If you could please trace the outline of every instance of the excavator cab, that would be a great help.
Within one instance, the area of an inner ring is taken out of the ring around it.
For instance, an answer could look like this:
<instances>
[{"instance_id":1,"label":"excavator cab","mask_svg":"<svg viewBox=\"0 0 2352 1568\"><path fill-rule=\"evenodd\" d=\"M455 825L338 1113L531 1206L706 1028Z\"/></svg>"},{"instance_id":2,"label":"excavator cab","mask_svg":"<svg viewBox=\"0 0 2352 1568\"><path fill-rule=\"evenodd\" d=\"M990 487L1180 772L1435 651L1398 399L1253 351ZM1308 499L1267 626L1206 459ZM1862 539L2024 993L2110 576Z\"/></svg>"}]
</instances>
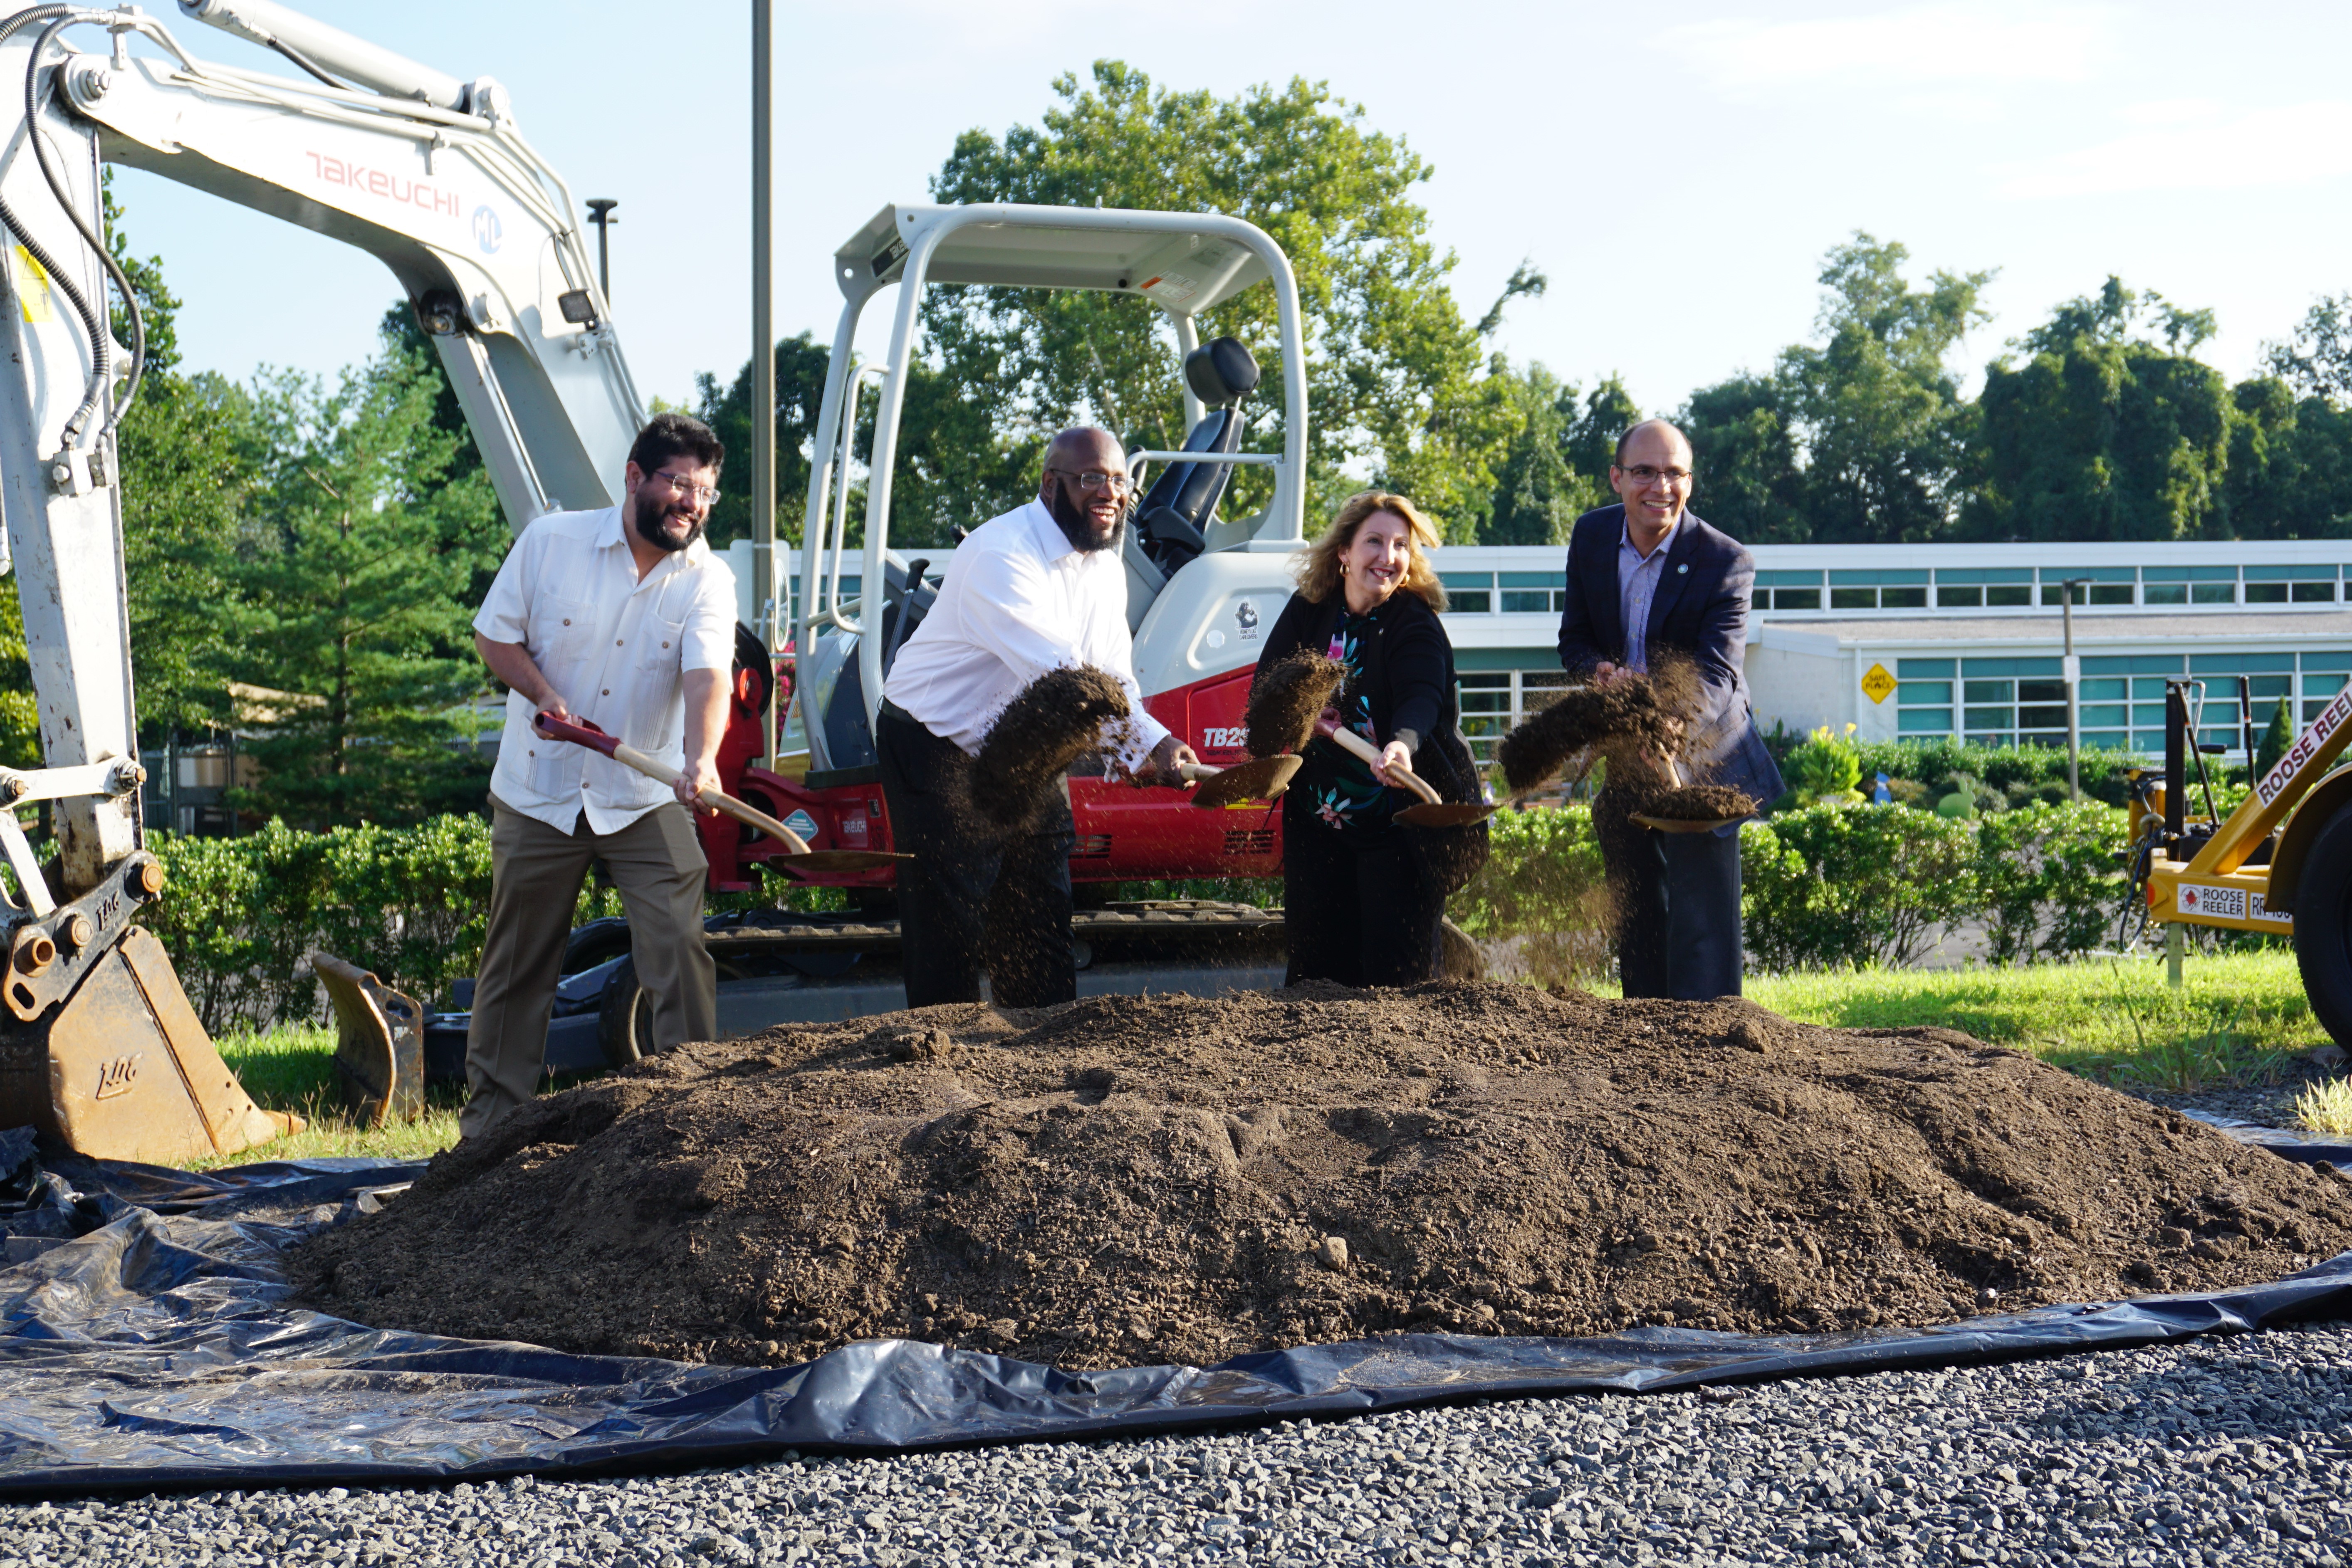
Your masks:
<instances>
[{"instance_id":1,"label":"excavator cab","mask_svg":"<svg viewBox=\"0 0 2352 1568\"><path fill-rule=\"evenodd\" d=\"M1163 573L1171 575L1208 549L1207 537L1233 472L1229 463L1176 461L1164 470L1134 509L1134 523L1142 551ZM1223 456L1238 451L1244 423L1241 403L1257 386L1260 372L1255 359L1238 339L1223 336L1192 351L1183 361L1184 382L1207 410L1191 430L1181 449L1184 453Z\"/></svg>"}]
</instances>

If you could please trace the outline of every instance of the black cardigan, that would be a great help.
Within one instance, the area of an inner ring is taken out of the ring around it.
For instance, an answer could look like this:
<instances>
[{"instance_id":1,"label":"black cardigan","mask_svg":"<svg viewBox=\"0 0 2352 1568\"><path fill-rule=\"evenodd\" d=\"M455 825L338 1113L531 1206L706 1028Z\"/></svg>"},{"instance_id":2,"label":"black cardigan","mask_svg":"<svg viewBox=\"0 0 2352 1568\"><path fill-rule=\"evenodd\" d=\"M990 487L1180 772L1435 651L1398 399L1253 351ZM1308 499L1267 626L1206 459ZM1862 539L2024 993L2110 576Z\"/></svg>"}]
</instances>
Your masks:
<instances>
[{"instance_id":1,"label":"black cardigan","mask_svg":"<svg viewBox=\"0 0 2352 1568\"><path fill-rule=\"evenodd\" d=\"M1373 622L1373 634L1360 646L1360 681L1376 732L1384 740L1397 738L1399 730L1412 731L1412 769L1446 801L1463 803L1483 799L1480 779L1460 727L1454 650L1437 613L1408 588L1395 592ZM1326 651L1344 605L1344 595L1338 593L1321 603L1294 593L1269 633L1259 664L1269 665L1301 648ZM1484 822L1455 829L1400 828L1449 892L1461 887L1486 857L1487 828Z\"/></svg>"}]
</instances>

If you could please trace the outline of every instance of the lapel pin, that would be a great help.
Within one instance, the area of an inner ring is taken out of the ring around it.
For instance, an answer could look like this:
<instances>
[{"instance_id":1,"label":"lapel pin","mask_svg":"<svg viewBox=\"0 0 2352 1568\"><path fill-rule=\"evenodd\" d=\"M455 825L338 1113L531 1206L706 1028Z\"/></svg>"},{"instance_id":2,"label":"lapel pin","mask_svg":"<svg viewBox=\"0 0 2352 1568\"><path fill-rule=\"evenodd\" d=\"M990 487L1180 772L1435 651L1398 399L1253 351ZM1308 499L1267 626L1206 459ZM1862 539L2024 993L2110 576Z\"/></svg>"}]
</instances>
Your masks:
<instances>
[{"instance_id":1,"label":"lapel pin","mask_svg":"<svg viewBox=\"0 0 2352 1568\"><path fill-rule=\"evenodd\" d=\"M1677 565L1677 571L1678 574L1686 574L1688 568L1687 563Z\"/></svg>"}]
</instances>

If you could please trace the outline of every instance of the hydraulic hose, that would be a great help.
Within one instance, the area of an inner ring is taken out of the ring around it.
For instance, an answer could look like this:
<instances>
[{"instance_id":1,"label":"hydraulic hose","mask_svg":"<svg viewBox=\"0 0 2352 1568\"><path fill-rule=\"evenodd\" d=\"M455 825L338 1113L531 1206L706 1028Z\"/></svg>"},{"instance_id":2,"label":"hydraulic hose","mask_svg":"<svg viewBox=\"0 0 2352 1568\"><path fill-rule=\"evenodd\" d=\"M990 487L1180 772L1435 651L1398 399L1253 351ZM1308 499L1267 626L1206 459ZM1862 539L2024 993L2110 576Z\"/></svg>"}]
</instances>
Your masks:
<instances>
[{"instance_id":1,"label":"hydraulic hose","mask_svg":"<svg viewBox=\"0 0 2352 1568\"><path fill-rule=\"evenodd\" d=\"M111 437L123 414L135 398L143 374L144 325L132 286L101 237L91 226L67 187L38 130L40 58L63 28L83 22L105 22L107 14L75 10L51 22L37 42L28 62L25 95L26 132L37 163L55 198L117 287L131 327L131 358L124 389L110 409L94 444L101 445ZM83 404L67 427L68 440L79 432L81 423L103 400L112 364L112 337L100 318L92 328L94 371ZM80 310L87 324L94 314L85 303Z\"/></svg>"},{"instance_id":2,"label":"hydraulic hose","mask_svg":"<svg viewBox=\"0 0 2352 1568\"><path fill-rule=\"evenodd\" d=\"M77 286L0 195L0 219L54 286L66 298L91 338L97 372L90 377L81 404L66 424L63 434L67 446L76 446L83 425L101 397L105 371L110 367L110 332ZM39 7L16 14L0 25L0 43L34 23L51 20L58 26L71 18L78 8L60 5ZM36 47L28 70L26 127L28 139L38 152L39 139L33 107L33 72L37 72L41 47Z\"/></svg>"}]
</instances>

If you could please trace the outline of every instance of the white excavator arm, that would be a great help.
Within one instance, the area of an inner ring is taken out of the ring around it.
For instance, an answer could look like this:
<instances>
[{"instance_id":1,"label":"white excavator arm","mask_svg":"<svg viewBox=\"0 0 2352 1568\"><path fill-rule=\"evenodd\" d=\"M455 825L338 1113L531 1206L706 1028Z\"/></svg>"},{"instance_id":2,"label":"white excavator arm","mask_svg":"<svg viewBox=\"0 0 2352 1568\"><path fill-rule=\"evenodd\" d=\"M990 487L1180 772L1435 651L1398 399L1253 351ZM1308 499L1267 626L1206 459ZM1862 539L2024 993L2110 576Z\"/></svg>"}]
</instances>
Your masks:
<instances>
[{"instance_id":1,"label":"white excavator arm","mask_svg":"<svg viewBox=\"0 0 2352 1568\"><path fill-rule=\"evenodd\" d=\"M521 137L503 90L488 77L462 82L264 0L178 0L183 14L272 50L307 73L302 80L202 61L141 9L37 5L0 17L0 101L15 108L0 169L0 511L18 585L47 767L0 775L0 805L58 801L58 887L49 887L10 810L0 809L0 840L20 894L5 921L9 967L0 987L0 1127L29 1121L83 1152L164 1161L246 1146L271 1131L204 1037L159 948L128 921L161 883L142 844L114 426L136 389L139 346L112 341L109 301L127 295L102 243L101 163L133 165L365 248L388 265L439 351L512 527L550 510L607 506L643 416L566 185ZM256 265L251 308L271 310L267 267Z\"/></svg>"}]
</instances>

